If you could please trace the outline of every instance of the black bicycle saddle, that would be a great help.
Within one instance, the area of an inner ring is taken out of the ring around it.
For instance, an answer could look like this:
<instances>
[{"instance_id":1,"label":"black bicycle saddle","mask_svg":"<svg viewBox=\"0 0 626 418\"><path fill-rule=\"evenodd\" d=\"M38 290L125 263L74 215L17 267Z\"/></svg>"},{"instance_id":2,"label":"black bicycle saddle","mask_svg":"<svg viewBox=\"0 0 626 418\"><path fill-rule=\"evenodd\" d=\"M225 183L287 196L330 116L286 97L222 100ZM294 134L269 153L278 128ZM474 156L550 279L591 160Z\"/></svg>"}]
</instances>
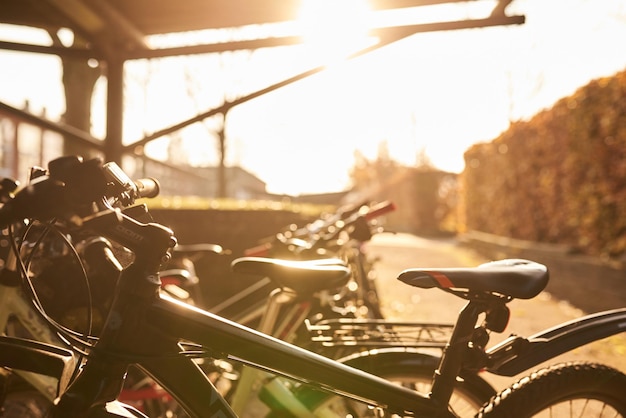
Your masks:
<instances>
[{"instance_id":1,"label":"black bicycle saddle","mask_svg":"<svg viewBox=\"0 0 626 418\"><path fill-rule=\"evenodd\" d=\"M495 293L514 298L527 299L532 298L541 292L547 284L549 279L549 273L546 266L532 261L521 259L506 259L483 264L477 267L461 268L414 268L405 270L398 276L398 280L415 287L426 288L431 288L435 287L447 290L465 290L471 293Z\"/></svg>"}]
</instances>

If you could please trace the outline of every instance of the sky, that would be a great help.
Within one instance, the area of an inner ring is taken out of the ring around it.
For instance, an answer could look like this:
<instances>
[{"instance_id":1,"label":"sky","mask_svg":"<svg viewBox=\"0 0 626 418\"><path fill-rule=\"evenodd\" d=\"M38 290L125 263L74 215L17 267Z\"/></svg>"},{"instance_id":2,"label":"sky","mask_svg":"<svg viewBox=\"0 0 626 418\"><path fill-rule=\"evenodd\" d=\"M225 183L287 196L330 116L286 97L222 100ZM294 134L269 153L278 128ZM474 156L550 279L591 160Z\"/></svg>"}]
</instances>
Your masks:
<instances>
[{"instance_id":1,"label":"sky","mask_svg":"<svg viewBox=\"0 0 626 418\"><path fill-rule=\"evenodd\" d=\"M219 105L223 97L232 98L264 87L323 63L329 63L328 70L234 108L226 116L227 165L240 165L266 182L268 192L292 195L341 191L349 186L349 170L354 164L355 149L370 159L375 159L381 142L385 142L392 158L402 164L414 165L418 155L424 151L436 168L459 173L464 168L463 154L473 143L490 141L508 128L510 121L526 120L596 78L609 76L626 69L626 0L514 0L507 10L508 14L525 14L527 23L520 25L417 34L360 57L343 62L334 47L355 48L357 37L330 44L319 37L305 46L270 48L249 52L131 62L126 64L127 90L124 139L127 143ZM65 111L58 58L0 50L0 61L4 76L0 78L0 100L19 107L27 99L35 112L45 107L49 118L57 118ZM183 130L181 140L191 162L197 165L217 164L215 130L221 121L209 120ZM103 136L104 83L99 83L94 96L94 134ZM146 151L159 158L167 158L167 139L146 146ZM12 30L0 30L1 40L22 40L28 35ZM332 22L327 22L322 32L334 37ZM364 18L353 13L350 21L364 26ZM419 18L404 13L406 19ZM342 33L350 32L342 25Z\"/></svg>"}]
</instances>

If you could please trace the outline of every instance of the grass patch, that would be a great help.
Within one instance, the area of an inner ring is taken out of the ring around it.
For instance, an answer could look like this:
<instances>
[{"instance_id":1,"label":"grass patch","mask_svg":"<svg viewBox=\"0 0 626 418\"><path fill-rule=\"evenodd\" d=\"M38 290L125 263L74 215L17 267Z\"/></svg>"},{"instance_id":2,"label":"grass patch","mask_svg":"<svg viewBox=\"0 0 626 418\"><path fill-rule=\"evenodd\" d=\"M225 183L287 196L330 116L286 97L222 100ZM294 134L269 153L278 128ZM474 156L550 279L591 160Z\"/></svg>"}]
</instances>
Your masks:
<instances>
[{"instance_id":1,"label":"grass patch","mask_svg":"<svg viewBox=\"0 0 626 418\"><path fill-rule=\"evenodd\" d=\"M283 201L257 200L217 199L213 199L194 196L175 196L169 197L160 196L150 199L142 199L136 203L144 203L151 209L174 209L197 210L275 210L289 211L302 214L308 216L316 217L323 213L336 211L336 206L332 205L319 205L307 203L294 203L287 199Z\"/></svg>"}]
</instances>

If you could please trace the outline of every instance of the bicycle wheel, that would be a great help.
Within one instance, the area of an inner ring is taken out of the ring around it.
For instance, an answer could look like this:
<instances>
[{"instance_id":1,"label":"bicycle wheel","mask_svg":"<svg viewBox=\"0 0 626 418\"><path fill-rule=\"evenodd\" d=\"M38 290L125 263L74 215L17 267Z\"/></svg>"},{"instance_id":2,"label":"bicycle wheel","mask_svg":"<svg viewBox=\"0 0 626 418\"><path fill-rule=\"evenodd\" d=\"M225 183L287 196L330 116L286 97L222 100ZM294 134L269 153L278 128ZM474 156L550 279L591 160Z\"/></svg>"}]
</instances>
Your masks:
<instances>
[{"instance_id":1,"label":"bicycle wheel","mask_svg":"<svg viewBox=\"0 0 626 418\"><path fill-rule=\"evenodd\" d=\"M563 363L541 369L522 379L497 395L479 412L478 417L487 418L569 417L597 418L604 417L626 417L626 399L624 391L626 387L626 375L610 367L594 363L579 363Z\"/></svg>"},{"instance_id":2,"label":"bicycle wheel","mask_svg":"<svg viewBox=\"0 0 626 418\"><path fill-rule=\"evenodd\" d=\"M383 378L402 386L424 393L429 393L434 372L438 364L438 357L423 354L405 353L399 351L390 353L385 356L376 357L375 361L345 362L347 364ZM317 416L348 416L359 417L378 416L376 411L364 404L304 386L300 386L296 397ZM482 406L493 397L496 393L492 386L478 375L470 372L462 372L450 401L450 408L459 417L473 417ZM281 411L274 411L267 416L274 418L287 416Z\"/></svg>"}]
</instances>

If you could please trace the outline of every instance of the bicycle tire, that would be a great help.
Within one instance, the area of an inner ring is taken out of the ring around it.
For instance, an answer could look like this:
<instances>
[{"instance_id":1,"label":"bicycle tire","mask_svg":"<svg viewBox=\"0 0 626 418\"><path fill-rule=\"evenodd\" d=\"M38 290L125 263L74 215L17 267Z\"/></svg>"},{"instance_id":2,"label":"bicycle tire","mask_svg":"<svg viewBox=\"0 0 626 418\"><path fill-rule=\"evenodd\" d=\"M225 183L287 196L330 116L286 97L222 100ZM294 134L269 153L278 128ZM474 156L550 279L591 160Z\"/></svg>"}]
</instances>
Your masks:
<instances>
[{"instance_id":1,"label":"bicycle tire","mask_svg":"<svg viewBox=\"0 0 626 418\"><path fill-rule=\"evenodd\" d=\"M558 364L538 370L520 380L497 395L479 411L477 418L520 418L550 416L572 416L589 418L594 417L626 417L626 398L623 393L626 386L626 375L615 369L598 363L572 362Z\"/></svg>"},{"instance_id":2,"label":"bicycle tire","mask_svg":"<svg viewBox=\"0 0 626 418\"><path fill-rule=\"evenodd\" d=\"M421 358L415 356L415 361L407 361L410 357L398 351L397 355L391 355L373 362L362 363L358 365L359 369L421 392L428 393L438 359L430 356ZM495 396L496 392L490 384L477 374L470 372L463 372L458 381L450 403L451 409L460 417L473 417L485 403ZM363 404L355 402L306 386L300 386L297 390L297 398L316 415L325 415L324 410L330 410L336 413L338 409L345 411L346 416L356 416L360 417L377 416L376 411ZM283 418L289 415L283 411L275 410L268 414L266 418ZM429 357L436 361L427 361Z\"/></svg>"}]
</instances>

